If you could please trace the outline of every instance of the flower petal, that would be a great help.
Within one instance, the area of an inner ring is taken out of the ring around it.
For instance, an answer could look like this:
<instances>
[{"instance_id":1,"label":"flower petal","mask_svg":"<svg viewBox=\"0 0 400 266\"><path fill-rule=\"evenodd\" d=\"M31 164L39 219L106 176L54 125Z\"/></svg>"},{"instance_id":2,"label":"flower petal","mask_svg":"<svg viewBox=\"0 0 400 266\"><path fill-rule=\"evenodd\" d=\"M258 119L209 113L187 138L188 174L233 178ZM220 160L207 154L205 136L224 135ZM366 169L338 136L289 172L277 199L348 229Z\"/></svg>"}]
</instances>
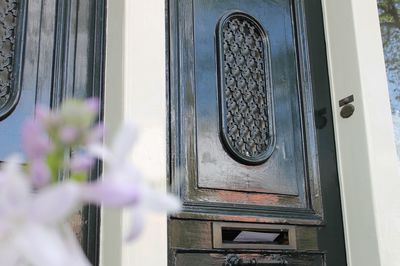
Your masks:
<instances>
[{"instance_id":1,"label":"flower petal","mask_svg":"<svg viewBox=\"0 0 400 266\"><path fill-rule=\"evenodd\" d=\"M50 111L49 108L41 105L38 105L36 108L35 113L35 117L37 122L45 128L48 129L48 128L56 126L59 122L56 117L55 114Z\"/></svg>"},{"instance_id":2,"label":"flower petal","mask_svg":"<svg viewBox=\"0 0 400 266\"><path fill-rule=\"evenodd\" d=\"M90 145L87 148L87 152L94 157L104 161L107 162L111 162L113 161L113 157L109 150L101 144L95 143Z\"/></svg>"},{"instance_id":3,"label":"flower petal","mask_svg":"<svg viewBox=\"0 0 400 266\"><path fill-rule=\"evenodd\" d=\"M44 226L36 224L29 224L23 228L16 238L14 238L16 245L16 249L20 252L20 256L30 265L35 266L68 266L72 265L77 266L88 266L90 265L80 249L79 243L73 238L75 237L70 229L66 230L67 227Z\"/></svg>"},{"instance_id":4,"label":"flower petal","mask_svg":"<svg viewBox=\"0 0 400 266\"><path fill-rule=\"evenodd\" d=\"M70 144L74 142L78 139L79 135L79 129L75 127L69 126L64 126L60 128L59 133L59 137L62 143L63 142L65 144Z\"/></svg>"},{"instance_id":5,"label":"flower petal","mask_svg":"<svg viewBox=\"0 0 400 266\"><path fill-rule=\"evenodd\" d=\"M153 211L158 212L177 212L181 210L181 203L179 199L175 196L171 194L167 194L166 192L160 192L153 189L146 185L142 185L139 190L140 192L140 204L146 208Z\"/></svg>"},{"instance_id":6,"label":"flower petal","mask_svg":"<svg viewBox=\"0 0 400 266\"><path fill-rule=\"evenodd\" d=\"M66 247L69 255L64 264L64 266L68 266L72 265L77 266L89 266L90 264L82 250L80 243L77 240L75 235L73 231L69 225L64 225L62 229L62 230L64 234Z\"/></svg>"},{"instance_id":7,"label":"flower petal","mask_svg":"<svg viewBox=\"0 0 400 266\"><path fill-rule=\"evenodd\" d=\"M97 114L99 112L100 106L100 100L98 98L94 97L93 97L85 100L85 104L88 111L94 114Z\"/></svg>"},{"instance_id":8,"label":"flower petal","mask_svg":"<svg viewBox=\"0 0 400 266\"><path fill-rule=\"evenodd\" d=\"M87 136L87 142L89 145L101 142L105 133L104 124L100 122L95 125L94 125Z\"/></svg>"},{"instance_id":9,"label":"flower petal","mask_svg":"<svg viewBox=\"0 0 400 266\"><path fill-rule=\"evenodd\" d=\"M90 170L94 163L94 161L93 157L86 154L75 154L71 159L70 165L71 171L76 172L81 172Z\"/></svg>"},{"instance_id":10,"label":"flower petal","mask_svg":"<svg viewBox=\"0 0 400 266\"><path fill-rule=\"evenodd\" d=\"M22 134L22 144L24 151L28 157L28 158L33 159L43 157L50 149L50 144L43 130L38 122L33 120L34 119L30 119L24 122L21 134Z\"/></svg>"},{"instance_id":11,"label":"flower petal","mask_svg":"<svg viewBox=\"0 0 400 266\"><path fill-rule=\"evenodd\" d=\"M82 201L82 185L72 181L65 181L56 185L44 188L39 191L32 201L30 211L31 209L31 217L34 221L42 223L53 224L60 223L74 211Z\"/></svg>"},{"instance_id":12,"label":"flower petal","mask_svg":"<svg viewBox=\"0 0 400 266\"><path fill-rule=\"evenodd\" d=\"M37 188L40 188L48 184L50 180L51 175L48 166L43 159L36 159L34 160L33 160L30 166L30 177L32 180L33 185Z\"/></svg>"},{"instance_id":13,"label":"flower petal","mask_svg":"<svg viewBox=\"0 0 400 266\"><path fill-rule=\"evenodd\" d=\"M138 208L132 208L130 212L131 219L130 223L131 223L127 234L125 238L126 241L131 241L135 239L140 235L143 230L144 226L144 219L145 211L140 207L136 207Z\"/></svg>"},{"instance_id":14,"label":"flower petal","mask_svg":"<svg viewBox=\"0 0 400 266\"><path fill-rule=\"evenodd\" d=\"M138 188L137 184L134 180L130 179L118 178L103 178L103 179L89 184L85 186L83 192L83 196L84 200L90 203L102 204L106 207L121 207L135 204L138 200Z\"/></svg>"},{"instance_id":15,"label":"flower petal","mask_svg":"<svg viewBox=\"0 0 400 266\"><path fill-rule=\"evenodd\" d=\"M16 266L21 265L19 262L19 255L12 242L8 241L7 243L0 243L0 265L5 266Z\"/></svg>"},{"instance_id":16,"label":"flower petal","mask_svg":"<svg viewBox=\"0 0 400 266\"><path fill-rule=\"evenodd\" d=\"M114 156L115 161L126 161L132 148L136 138L136 131L135 127L133 123L125 123L120 129L117 134L115 138L111 149Z\"/></svg>"},{"instance_id":17,"label":"flower petal","mask_svg":"<svg viewBox=\"0 0 400 266\"><path fill-rule=\"evenodd\" d=\"M0 184L1 182L0 191L0 226L4 229L9 222L16 216L18 216L25 212L28 207L31 197L31 188L27 178L22 172L20 168L19 161L18 157L14 156L6 160L6 161L2 166L0 173Z\"/></svg>"}]
</instances>

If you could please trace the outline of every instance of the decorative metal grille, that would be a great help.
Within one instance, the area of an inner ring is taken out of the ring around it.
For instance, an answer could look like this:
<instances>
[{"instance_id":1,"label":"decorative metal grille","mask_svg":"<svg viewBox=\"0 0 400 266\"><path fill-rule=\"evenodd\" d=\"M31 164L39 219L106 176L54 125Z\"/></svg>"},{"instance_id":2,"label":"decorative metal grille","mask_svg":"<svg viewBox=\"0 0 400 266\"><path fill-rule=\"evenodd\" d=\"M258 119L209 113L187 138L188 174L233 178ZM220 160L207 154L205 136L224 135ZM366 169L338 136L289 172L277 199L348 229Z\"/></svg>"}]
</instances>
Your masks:
<instances>
[{"instance_id":1,"label":"decorative metal grille","mask_svg":"<svg viewBox=\"0 0 400 266\"><path fill-rule=\"evenodd\" d=\"M274 129L272 113L272 91L269 62L270 57L266 35L260 25L251 17L245 14L236 12L222 19L219 26L219 41L220 53L219 57L220 75L220 98L222 129L222 136L229 151L233 153L234 157L244 163L257 164L264 162L272 153L274 145Z\"/></svg>"},{"instance_id":2,"label":"decorative metal grille","mask_svg":"<svg viewBox=\"0 0 400 266\"><path fill-rule=\"evenodd\" d=\"M14 86L15 73L14 72L15 53L17 30L18 13L19 9L17 0L1 0L0 3L0 119L13 108L19 95Z\"/></svg>"}]
</instances>

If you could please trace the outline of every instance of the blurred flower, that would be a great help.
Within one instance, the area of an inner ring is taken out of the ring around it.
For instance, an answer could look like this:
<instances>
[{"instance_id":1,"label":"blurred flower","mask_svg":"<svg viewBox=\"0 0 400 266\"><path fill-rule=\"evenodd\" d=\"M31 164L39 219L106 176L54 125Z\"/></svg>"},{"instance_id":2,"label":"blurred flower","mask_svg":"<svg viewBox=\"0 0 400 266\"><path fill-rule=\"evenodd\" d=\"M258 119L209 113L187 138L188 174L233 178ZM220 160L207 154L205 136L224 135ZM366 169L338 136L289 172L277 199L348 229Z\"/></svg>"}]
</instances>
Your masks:
<instances>
[{"instance_id":1,"label":"blurred flower","mask_svg":"<svg viewBox=\"0 0 400 266\"><path fill-rule=\"evenodd\" d=\"M91 203L113 208L128 208L132 216L132 223L127 239L131 240L138 236L143 228L145 211L172 212L180 210L180 202L175 196L155 191L139 174L129 158L135 137L134 127L128 124L120 130L111 148L107 148L102 145L103 125L95 122L99 108L98 99L90 99L83 101L71 99L65 102L57 112L38 107L36 113L36 119L26 120L22 130L22 143L26 158L26 163L22 168L22 164L15 156L6 161L0 171L0 266L70 266L86 266L90 265L82 251L76 238L67 223L68 218L76 209L84 204ZM97 181L88 182L88 174L97 158L105 161L105 171ZM68 177L59 177L60 173L69 173Z\"/></svg>"},{"instance_id":2,"label":"blurred flower","mask_svg":"<svg viewBox=\"0 0 400 266\"><path fill-rule=\"evenodd\" d=\"M33 119L28 119L30 120L25 121L22 128L22 146L25 153L29 159L36 159L44 157L47 152L51 149L51 145L44 129L38 122Z\"/></svg>"},{"instance_id":3,"label":"blurred flower","mask_svg":"<svg viewBox=\"0 0 400 266\"><path fill-rule=\"evenodd\" d=\"M132 222L128 233L127 240L131 240L138 236L142 230L144 214L146 210L161 212L175 212L179 210L181 206L180 201L174 196L159 192L149 186L133 166L130 158L130 154L135 138L135 128L132 124L127 124L119 130L110 150L100 145L93 145L89 147L89 151L100 159L103 159L105 163L105 170L100 180L88 185L84 194L85 199L94 203L101 204L106 207L126 207L131 210Z\"/></svg>"},{"instance_id":4,"label":"blurred flower","mask_svg":"<svg viewBox=\"0 0 400 266\"><path fill-rule=\"evenodd\" d=\"M23 126L22 133L22 139L23 147L29 161L27 166L27 170L36 187L43 187L51 181L54 183L58 182L59 176L59 171L62 169L71 171L70 178L80 182L85 181L88 177L87 172L93 164L93 159L83 155L70 157L65 155L73 151L78 150L82 147L91 144L98 143L102 140L103 132L103 125L95 122L99 108L99 101L95 98L91 98L84 101L76 99L70 99L64 102L59 110L51 111L45 108L39 106L36 110L36 119L31 119L26 121Z\"/></svg>"},{"instance_id":5,"label":"blurred flower","mask_svg":"<svg viewBox=\"0 0 400 266\"><path fill-rule=\"evenodd\" d=\"M82 172L89 171L92 166L93 166L94 162L94 161L93 157L89 156L90 155L79 153L72 155L72 157L70 163L70 168L72 172Z\"/></svg>"},{"instance_id":6,"label":"blurred flower","mask_svg":"<svg viewBox=\"0 0 400 266\"><path fill-rule=\"evenodd\" d=\"M22 146L28 160L30 160L30 165L28 166L28 170L34 186L38 188L46 185L50 180L50 171L45 161L45 157L47 153L51 150L51 145L43 127L34 119L30 119L25 121L22 128Z\"/></svg>"},{"instance_id":7,"label":"blurred flower","mask_svg":"<svg viewBox=\"0 0 400 266\"><path fill-rule=\"evenodd\" d=\"M84 101L76 99L70 99L64 102L60 109L57 111L51 111L42 107L38 107L36 111L36 117L37 121L46 131L50 139L53 143L58 145L62 144L67 146L82 145L100 140L102 136L101 131L102 125L93 125L98 114L99 102L97 98L90 98Z\"/></svg>"},{"instance_id":8,"label":"blurred flower","mask_svg":"<svg viewBox=\"0 0 400 266\"><path fill-rule=\"evenodd\" d=\"M29 167L30 174L30 178L32 179L33 184L35 188L39 188L43 187L48 184L51 178L50 170L49 170L48 166L44 160L45 159L35 159L34 161L33 159Z\"/></svg>"},{"instance_id":9,"label":"blurred flower","mask_svg":"<svg viewBox=\"0 0 400 266\"><path fill-rule=\"evenodd\" d=\"M20 168L18 159L14 157L9 159L0 173L0 262L2 266L18 266L22 265L37 266L65 266L74 265L83 266L90 265L87 260L69 227L65 223L66 219L75 209L81 201L81 187L74 182L64 182L32 192L30 180Z\"/></svg>"}]
</instances>

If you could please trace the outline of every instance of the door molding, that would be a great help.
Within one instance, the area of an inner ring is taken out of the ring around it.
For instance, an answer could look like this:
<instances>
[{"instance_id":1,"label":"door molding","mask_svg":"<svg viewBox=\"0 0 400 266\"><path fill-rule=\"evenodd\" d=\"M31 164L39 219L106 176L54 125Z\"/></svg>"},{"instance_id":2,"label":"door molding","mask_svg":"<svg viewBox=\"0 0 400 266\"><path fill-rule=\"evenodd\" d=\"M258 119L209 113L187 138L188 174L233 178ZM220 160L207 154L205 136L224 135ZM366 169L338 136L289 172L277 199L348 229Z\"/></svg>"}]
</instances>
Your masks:
<instances>
[{"instance_id":1,"label":"door molding","mask_svg":"<svg viewBox=\"0 0 400 266\"><path fill-rule=\"evenodd\" d=\"M400 259L400 255L392 245L400 241L399 219L399 212L400 200L398 196L398 190L400 183L396 158L393 132L383 53L376 0L339 0L335 1L323 0L326 38L331 86L331 90L341 191L348 262L352 266L365 265L396 265ZM339 101L350 95L354 95L355 112L352 117L345 119L340 117Z\"/></svg>"},{"instance_id":2,"label":"door molding","mask_svg":"<svg viewBox=\"0 0 400 266\"><path fill-rule=\"evenodd\" d=\"M108 1L107 14L106 65L105 104L104 115L105 125L107 134L105 142L110 144L112 137L123 120L133 120L137 126L139 131L132 156L134 164L145 177L150 177L153 184L162 190L166 190L166 127L166 98L165 75L166 71L165 60L165 19L164 0L144 1L118 0ZM140 237L130 244L125 242L124 236L129 228L131 218L128 212L106 209L102 209L101 226L100 265L104 266L161 265L167 265L167 215L156 214L146 217L146 226Z\"/></svg>"}]
</instances>

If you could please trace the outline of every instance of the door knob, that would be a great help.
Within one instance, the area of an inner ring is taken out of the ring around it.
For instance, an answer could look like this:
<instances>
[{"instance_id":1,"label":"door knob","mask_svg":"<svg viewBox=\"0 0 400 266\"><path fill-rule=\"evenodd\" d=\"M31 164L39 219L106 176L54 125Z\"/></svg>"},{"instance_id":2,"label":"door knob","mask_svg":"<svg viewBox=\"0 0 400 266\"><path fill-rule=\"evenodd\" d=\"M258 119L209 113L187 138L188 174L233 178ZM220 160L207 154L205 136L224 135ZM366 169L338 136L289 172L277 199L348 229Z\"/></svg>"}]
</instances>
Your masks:
<instances>
[{"instance_id":1,"label":"door knob","mask_svg":"<svg viewBox=\"0 0 400 266\"><path fill-rule=\"evenodd\" d=\"M241 258L237 255L232 255L228 257L224 266L248 266L252 265L263 266L263 265L268 266L272 266L277 265L275 266L283 265L287 265L287 263L284 259L280 258L273 258L266 260L257 260L256 258L252 258L248 260L245 260Z\"/></svg>"}]
</instances>

